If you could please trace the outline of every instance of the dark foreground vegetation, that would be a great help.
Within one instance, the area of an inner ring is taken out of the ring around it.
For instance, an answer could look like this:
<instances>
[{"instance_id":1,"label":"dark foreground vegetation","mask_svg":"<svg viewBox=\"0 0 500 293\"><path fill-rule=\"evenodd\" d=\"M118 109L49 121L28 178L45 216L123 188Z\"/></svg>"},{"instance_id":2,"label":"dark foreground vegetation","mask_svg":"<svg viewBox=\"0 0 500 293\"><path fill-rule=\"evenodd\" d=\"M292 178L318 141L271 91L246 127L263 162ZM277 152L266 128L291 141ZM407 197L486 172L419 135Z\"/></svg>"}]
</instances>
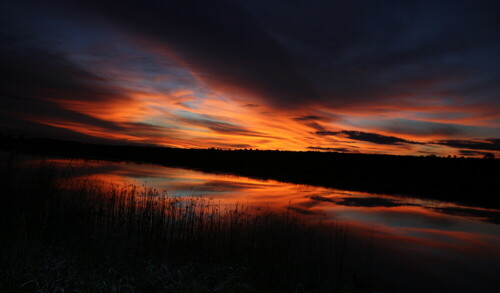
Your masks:
<instances>
[{"instance_id":1,"label":"dark foreground vegetation","mask_svg":"<svg viewBox=\"0 0 500 293\"><path fill-rule=\"evenodd\" d=\"M322 220L304 220L289 211L261 211L236 206L223 207L201 198L174 198L156 190L131 185L120 186L102 182L97 178L72 179L70 168L59 172L44 161L37 167L21 168L11 156L0 165L0 292L372 292L369 242L362 244L368 253L356 253L358 258L363 260L363 267L346 253L347 227Z\"/></svg>"},{"instance_id":2,"label":"dark foreground vegetation","mask_svg":"<svg viewBox=\"0 0 500 293\"><path fill-rule=\"evenodd\" d=\"M48 139L28 139L0 136L0 149L21 151L34 154L44 154L73 157L143 162L198 169L203 171L232 173L245 176L280 180L281 181L379 193L402 194L490 207L500 208L498 181L500 177L500 160L488 159L424 157L334 153L277 151L195 149L180 149L139 146L118 146L94 144Z\"/></svg>"}]
</instances>

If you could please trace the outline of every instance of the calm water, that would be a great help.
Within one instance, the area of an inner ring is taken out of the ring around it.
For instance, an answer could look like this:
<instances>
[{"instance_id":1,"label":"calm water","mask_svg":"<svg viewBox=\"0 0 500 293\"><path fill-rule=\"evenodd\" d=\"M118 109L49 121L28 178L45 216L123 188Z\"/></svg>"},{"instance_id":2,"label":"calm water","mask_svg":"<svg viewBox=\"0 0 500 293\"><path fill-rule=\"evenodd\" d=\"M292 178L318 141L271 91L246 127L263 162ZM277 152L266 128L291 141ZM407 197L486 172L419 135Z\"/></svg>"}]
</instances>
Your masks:
<instances>
[{"instance_id":1,"label":"calm water","mask_svg":"<svg viewBox=\"0 0 500 293\"><path fill-rule=\"evenodd\" d=\"M443 284L453 283L466 292L472 287L476 286L483 291L500 292L500 284L496 276L500 269L500 210L462 206L457 204L413 198L375 194L277 182L272 180L260 180L230 175L210 174L186 169L163 167L155 165L57 159L52 161L63 169L70 165L78 166L76 176L96 176L103 180L127 184L132 183L165 190L172 196L187 197L192 196L209 198L222 205L241 205L264 209L290 210L307 217L321 217L347 224L355 235L368 235L375 245L377 254L374 262L391 262L401 264L401 269L409 274L417 274L431 284L436 280ZM385 266L379 265L377 273L384 274ZM459 282L465 282L462 288Z\"/></svg>"}]
</instances>

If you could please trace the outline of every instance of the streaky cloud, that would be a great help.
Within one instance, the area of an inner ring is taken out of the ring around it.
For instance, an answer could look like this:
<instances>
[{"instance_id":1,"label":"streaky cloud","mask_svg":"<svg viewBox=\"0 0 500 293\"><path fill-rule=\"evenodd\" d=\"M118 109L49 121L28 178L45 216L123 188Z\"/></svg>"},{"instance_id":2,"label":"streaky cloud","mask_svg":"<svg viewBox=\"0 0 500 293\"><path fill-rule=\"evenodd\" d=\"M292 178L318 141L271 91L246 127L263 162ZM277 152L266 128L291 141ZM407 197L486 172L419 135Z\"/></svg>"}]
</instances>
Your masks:
<instances>
[{"instance_id":1,"label":"streaky cloud","mask_svg":"<svg viewBox=\"0 0 500 293\"><path fill-rule=\"evenodd\" d=\"M373 133L358 131L343 130L335 132L329 131L320 131L316 132L317 135L324 136L340 136L348 138L354 140L369 142L377 144L387 145L410 144L421 144L420 142L416 142L392 136L387 136Z\"/></svg>"},{"instance_id":2,"label":"streaky cloud","mask_svg":"<svg viewBox=\"0 0 500 293\"><path fill-rule=\"evenodd\" d=\"M500 138L489 138L491 139L479 140L442 140L431 142L434 144L442 145L455 148L471 149L475 150L496 151L500 151Z\"/></svg>"}]
</instances>

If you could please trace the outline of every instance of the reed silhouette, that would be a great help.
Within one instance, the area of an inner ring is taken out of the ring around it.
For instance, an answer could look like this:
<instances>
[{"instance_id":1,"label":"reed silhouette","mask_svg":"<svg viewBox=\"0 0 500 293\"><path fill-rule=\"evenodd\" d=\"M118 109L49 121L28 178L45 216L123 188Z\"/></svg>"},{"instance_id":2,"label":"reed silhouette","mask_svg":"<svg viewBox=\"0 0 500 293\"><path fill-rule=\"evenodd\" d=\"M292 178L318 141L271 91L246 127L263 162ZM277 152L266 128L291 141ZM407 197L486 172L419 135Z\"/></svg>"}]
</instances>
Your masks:
<instances>
[{"instance_id":1,"label":"reed silhouette","mask_svg":"<svg viewBox=\"0 0 500 293\"><path fill-rule=\"evenodd\" d=\"M367 270L351 272L346 252L347 248L348 226L320 219L306 220L289 209L285 211L259 210L237 205L226 207L202 198L182 198L172 197L162 191L134 185L119 185L88 176L76 179L71 176L72 167L57 170L44 160L37 167L21 168L17 160L11 157L2 165L0 187L0 250L0 292L166 292L330 292L369 286ZM357 254L361 260L365 255Z\"/></svg>"}]
</instances>

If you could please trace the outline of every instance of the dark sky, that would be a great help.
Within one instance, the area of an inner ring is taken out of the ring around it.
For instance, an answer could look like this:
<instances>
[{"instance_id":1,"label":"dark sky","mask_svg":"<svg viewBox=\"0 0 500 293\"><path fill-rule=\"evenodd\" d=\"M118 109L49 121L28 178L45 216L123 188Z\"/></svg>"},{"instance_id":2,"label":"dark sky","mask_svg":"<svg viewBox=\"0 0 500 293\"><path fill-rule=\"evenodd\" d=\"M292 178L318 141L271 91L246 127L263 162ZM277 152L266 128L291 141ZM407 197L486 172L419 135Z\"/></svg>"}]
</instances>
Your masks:
<instances>
[{"instance_id":1,"label":"dark sky","mask_svg":"<svg viewBox=\"0 0 500 293\"><path fill-rule=\"evenodd\" d=\"M3 1L0 5L0 45L2 78L0 82L0 131L5 132L23 132L31 136L45 136L92 141L152 144L183 147L206 147L308 150L332 150L369 153L462 155L479 156L486 152L500 153L500 4L491 1L163 1Z\"/></svg>"}]
</instances>

